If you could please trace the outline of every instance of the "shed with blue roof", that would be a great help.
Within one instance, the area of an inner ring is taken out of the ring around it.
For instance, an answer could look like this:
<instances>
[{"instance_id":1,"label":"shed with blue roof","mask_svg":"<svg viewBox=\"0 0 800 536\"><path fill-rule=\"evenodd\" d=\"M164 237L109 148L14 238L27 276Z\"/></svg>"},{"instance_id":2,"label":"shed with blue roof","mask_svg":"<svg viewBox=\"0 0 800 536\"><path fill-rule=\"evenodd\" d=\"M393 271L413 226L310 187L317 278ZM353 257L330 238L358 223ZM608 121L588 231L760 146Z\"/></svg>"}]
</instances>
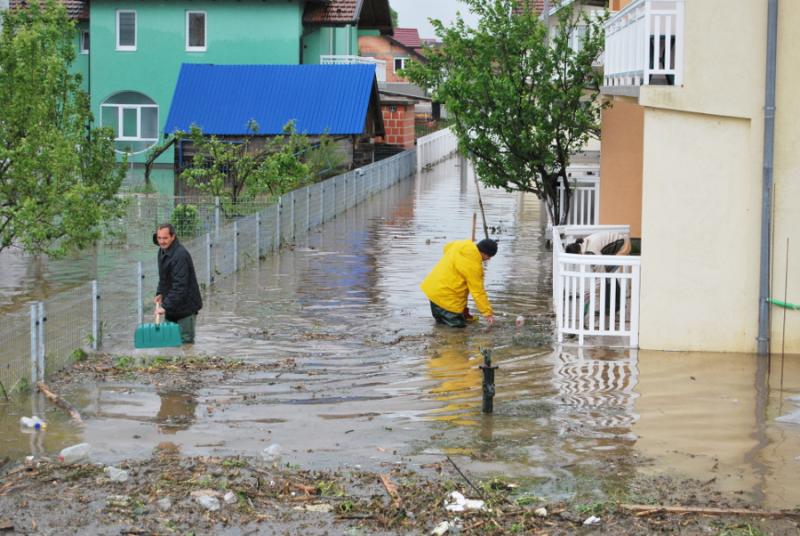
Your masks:
<instances>
[{"instance_id":1,"label":"shed with blue roof","mask_svg":"<svg viewBox=\"0 0 800 536\"><path fill-rule=\"evenodd\" d=\"M234 139L252 135L249 126L253 120L258 124L258 136L282 135L285 124L293 120L297 132L313 138L326 134L336 139L353 167L373 161L373 138L385 134L374 65L232 65L182 64L165 127L165 135L179 131L188 132L193 124L199 126L204 134ZM178 164L186 163L189 156L183 144L176 146Z\"/></svg>"}]
</instances>

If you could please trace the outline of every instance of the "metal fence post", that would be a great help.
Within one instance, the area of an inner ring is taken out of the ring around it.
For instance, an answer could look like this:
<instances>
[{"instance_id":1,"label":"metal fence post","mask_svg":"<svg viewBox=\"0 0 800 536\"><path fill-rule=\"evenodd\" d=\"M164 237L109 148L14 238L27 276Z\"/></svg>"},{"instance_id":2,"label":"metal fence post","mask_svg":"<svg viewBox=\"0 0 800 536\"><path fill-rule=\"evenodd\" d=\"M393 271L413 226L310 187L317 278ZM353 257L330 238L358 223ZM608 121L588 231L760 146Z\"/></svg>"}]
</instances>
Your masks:
<instances>
[{"instance_id":1,"label":"metal fence post","mask_svg":"<svg viewBox=\"0 0 800 536\"><path fill-rule=\"evenodd\" d=\"M261 227L261 214L259 211L256 215L256 220L255 237L257 254L257 258L261 257L260 235Z\"/></svg>"},{"instance_id":2,"label":"metal fence post","mask_svg":"<svg viewBox=\"0 0 800 536\"><path fill-rule=\"evenodd\" d=\"M97 280L92 280L92 350L97 351L99 347L99 338L100 334L99 325L99 301L98 284ZM141 308L141 297L139 303Z\"/></svg>"},{"instance_id":3,"label":"metal fence post","mask_svg":"<svg viewBox=\"0 0 800 536\"><path fill-rule=\"evenodd\" d=\"M207 232L206 237L206 263L207 283L207 287L211 288L210 287L213 281L212 266L212 247L211 234Z\"/></svg>"},{"instance_id":4,"label":"metal fence post","mask_svg":"<svg viewBox=\"0 0 800 536\"><path fill-rule=\"evenodd\" d=\"M238 238L239 234L238 227L238 221L234 221L233 226L233 272L238 271Z\"/></svg>"},{"instance_id":5,"label":"metal fence post","mask_svg":"<svg viewBox=\"0 0 800 536\"><path fill-rule=\"evenodd\" d=\"M277 204L276 217L276 239L274 244L274 248L276 251L280 248L281 240L281 229L282 207L282 196L279 196Z\"/></svg>"},{"instance_id":6,"label":"metal fence post","mask_svg":"<svg viewBox=\"0 0 800 536\"><path fill-rule=\"evenodd\" d=\"M324 221L324 194L325 190L324 186L324 182L320 184L320 217L319 224L321 225Z\"/></svg>"},{"instance_id":7,"label":"metal fence post","mask_svg":"<svg viewBox=\"0 0 800 536\"><path fill-rule=\"evenodd\" d=\"M311 230L310 218L310 206L311 190L310 186L307 186L306 189L306 229L307 233Z\"/></svg>"},{"instance_id":8,"label":"metal fence post","mask_svg":"<svg viewBox=\"0 0 800 536\"><path fill-rule=\"evenodd\" d=\"M219 196L215 196L214 222L215 224L215 240L219 240L220 228L220 201Z\"/></svg>"},{"instance_id":9,"label":"metal fence post","mask_svg":"<svg viewBox=\"0 0 800 536\"><path fill-rule=\"evenodd\" d=\"M291 232L292 242L294 242L296 237L295 213L295 192L296 191L292 190L291 195L291 205L290 209L291 221L292 225L291 226Z\"/></svg>"},{"instance_id":10,"label":"metal fence post","mask_svg":"<svg viewBox=\"0 0 800 536\"><path fill-rule=\"evenodd\" d=\"M144 277L143 268L143 264L140 260L137 264L137 295L138 299L137 304L137 316L138 324L143 324L143 285Z\"/></svg>"},{"instance_id":11,"label":"metal fence post","mask_svg":"<svg viewBox=\"0 0 800 536\"><path fill-rule=\"evenodd\" d=\"M30 306L30 347L31 369L31 386L35 385L38 376L37 367L38 345L37 339L38 331L38 314L37 303L33 302Z\"/></svg>"},{"instance_id":12,"label":"metal fence post","mask_svg":"<svg viewBox=\"0 0 800 536\"><path fill-rule=\"evenodd\" d=\"M38 308L38 355L38 368L39 372L38 376L39 380L43 381L45 377L45 325L46 319L44 305L44 301L39 301L37 306Z\"/></svg>"}]
</instances>

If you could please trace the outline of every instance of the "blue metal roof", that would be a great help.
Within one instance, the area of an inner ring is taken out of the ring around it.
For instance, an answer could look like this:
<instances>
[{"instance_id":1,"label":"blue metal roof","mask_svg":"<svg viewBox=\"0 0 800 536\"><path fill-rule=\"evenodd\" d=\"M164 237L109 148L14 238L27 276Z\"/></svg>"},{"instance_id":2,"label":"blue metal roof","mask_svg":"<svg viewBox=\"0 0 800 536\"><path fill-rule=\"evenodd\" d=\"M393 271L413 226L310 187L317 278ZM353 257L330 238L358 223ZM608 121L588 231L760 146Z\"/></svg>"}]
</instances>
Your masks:
<instances>
[{"instance_id":1,"label":"blue metal roof","mask_svg":"<svg viewBox=\"0 0 800 536\"><path fill-rule=\"evenodd\" d=\"M351 135L364 133L371 98L377 98L374 65L232 65L182 64L165 127L166 134L177 130L188 131L192 124L199 125L205 134L228 135L248 134L247 126L250 120L255 120L259 126L258 135L280 135L286 123L294 119L297 132L309 135Z\"/></svg>"}]
</instances>

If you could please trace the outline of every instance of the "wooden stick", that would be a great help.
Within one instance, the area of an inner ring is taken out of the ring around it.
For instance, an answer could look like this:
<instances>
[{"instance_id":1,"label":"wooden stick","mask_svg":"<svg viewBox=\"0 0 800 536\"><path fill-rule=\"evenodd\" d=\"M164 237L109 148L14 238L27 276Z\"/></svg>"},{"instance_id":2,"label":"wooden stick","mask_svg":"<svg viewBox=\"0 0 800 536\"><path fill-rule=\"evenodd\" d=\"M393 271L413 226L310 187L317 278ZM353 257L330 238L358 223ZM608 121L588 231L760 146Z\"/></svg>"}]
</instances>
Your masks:
<instances>
[{"instance_id":1,"label":"wooden stick","mask_svg":"<svg viewBox=\"0 0 800 536\"><path fill-rule=\"evenodd\" d=\"M472 230L471 239L474 243L476 240L476 225L477 213L473 211L472 220Z\"/></svg>"},{"instance_id":2,"label":"wooden stick","mask_svg":"<svg viewBox=\"0 0 800 536\"><path fill-rule=\"evenodd\" d=\"M392 498L393 503L396 508L401 508L401 501L397 490L397 486L391 481L389 475L385 474L379 474L380 479L389 496Z\"/></svg>"},{"instance_id":3,"label":"wooden stick","mask_svg":"<svg viewBox=\"0 0 800 536\"><path fill-rule=\"evenodd\" d=\"M649 505L627 504L620 504L621 509L633 512L639 512L643 515L658 513L691 513L713 515L731 515L746 516L769 517L800 517L800 512L792 511L772 511L741 509L734 509L703 507L677 506Z\"/></svg>"},{"instance_id":4,"label":"wooden stick","mask_svg":"<svg viewBox=\"0 0 800 536\"><path fill-rule=\"evenodd\" d=\"M476 491L481 498L486 502L486 498L482 490L476 487L470 480L461 470L450 457L449 455L446 455L446 459L449 461L459 474L469 485L472 489Z\"/></svg>"},{"instance_id":5,"label":"wooden stick","mask_svg":"<svg viewBox=\"0 0 800 536\"><path fill-rule=\"evenodd\" d=\"M83 423L82 419L78 411L67 401L58 395L52 392L44 382L38 382L36 385L38 390L44 394L46 398L69 413L72 419L78 423Z\"/></svg>"}]
</instances>

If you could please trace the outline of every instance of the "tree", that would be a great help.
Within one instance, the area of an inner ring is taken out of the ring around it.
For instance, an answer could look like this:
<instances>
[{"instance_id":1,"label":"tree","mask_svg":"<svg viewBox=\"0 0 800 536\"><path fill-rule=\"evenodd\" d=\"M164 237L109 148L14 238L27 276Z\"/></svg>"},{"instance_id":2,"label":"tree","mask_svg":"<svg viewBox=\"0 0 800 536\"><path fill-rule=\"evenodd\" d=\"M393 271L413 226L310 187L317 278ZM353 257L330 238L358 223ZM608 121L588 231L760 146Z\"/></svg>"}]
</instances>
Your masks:
<instances>
[{"instance_id":1,"label":"tree","mask_svg":"<svg viewBox=\"0 0 800 536\"><path fill-rule=\"evenodd\" d=\"M299 157L309 149L309 139L296 133L293 121L284 126L284 135L267 138L257 136L259 127L254 120L247 126L250 134L235 140L221 139L215 136L206 136L198 126L193 124L189 133L178 133L179 137L186 137L191 140L195 152L191 166L183 170L181 177L189 185L211 195L220 197L234 205L263 193L281 195L309 181L311 177L310 169Z\"/></svg>"},{"instance_id":2,"label":"tree","mask_svg":"<svg viewBox=\"0 0 800 536\"><path fill-rule=\"evenodd\" d=\"M427 63L412 62L403 74L413 81L432 89L434 101L445 103L462 151L472 156L479 179L486 185L533 193L545 201L552 222L563 223L569 208L570 196L568 187L563 210L559 203L558 184L568 184L566 173L571 154L580 149L592 135L599 135L600 105L596 102L603 74L592 66L603 49L604 39L602 24L604 17L590 18L569 7L559 10L557 32L548 41L547 29L527 0L463 0L480 18L477 28L468 28L461 17L448 29L438 20L431 21L442 46L426 51ZM526 4L520 14L512 13L521 1ZM572 43L576 40L581 44L573 48Z\"/></svg>"},{"instance_id":3,"label":"tree","mask_svg":"<svg viewBox=\"0 0 800 536\"><path fill-rule=\"evenodd\" d=\"M101 235L105 222L121 214L122 201L115 197L124 176L124 167L116 163L111 129L91 128L92 117L88 95L80 89L80 75L68 71L75 56L75 29L62 4L50 0L5 11L0 44L0 251L13 246L35 254L63 255L72 248L85 248Z\"/></svg>"}]
</instances>

